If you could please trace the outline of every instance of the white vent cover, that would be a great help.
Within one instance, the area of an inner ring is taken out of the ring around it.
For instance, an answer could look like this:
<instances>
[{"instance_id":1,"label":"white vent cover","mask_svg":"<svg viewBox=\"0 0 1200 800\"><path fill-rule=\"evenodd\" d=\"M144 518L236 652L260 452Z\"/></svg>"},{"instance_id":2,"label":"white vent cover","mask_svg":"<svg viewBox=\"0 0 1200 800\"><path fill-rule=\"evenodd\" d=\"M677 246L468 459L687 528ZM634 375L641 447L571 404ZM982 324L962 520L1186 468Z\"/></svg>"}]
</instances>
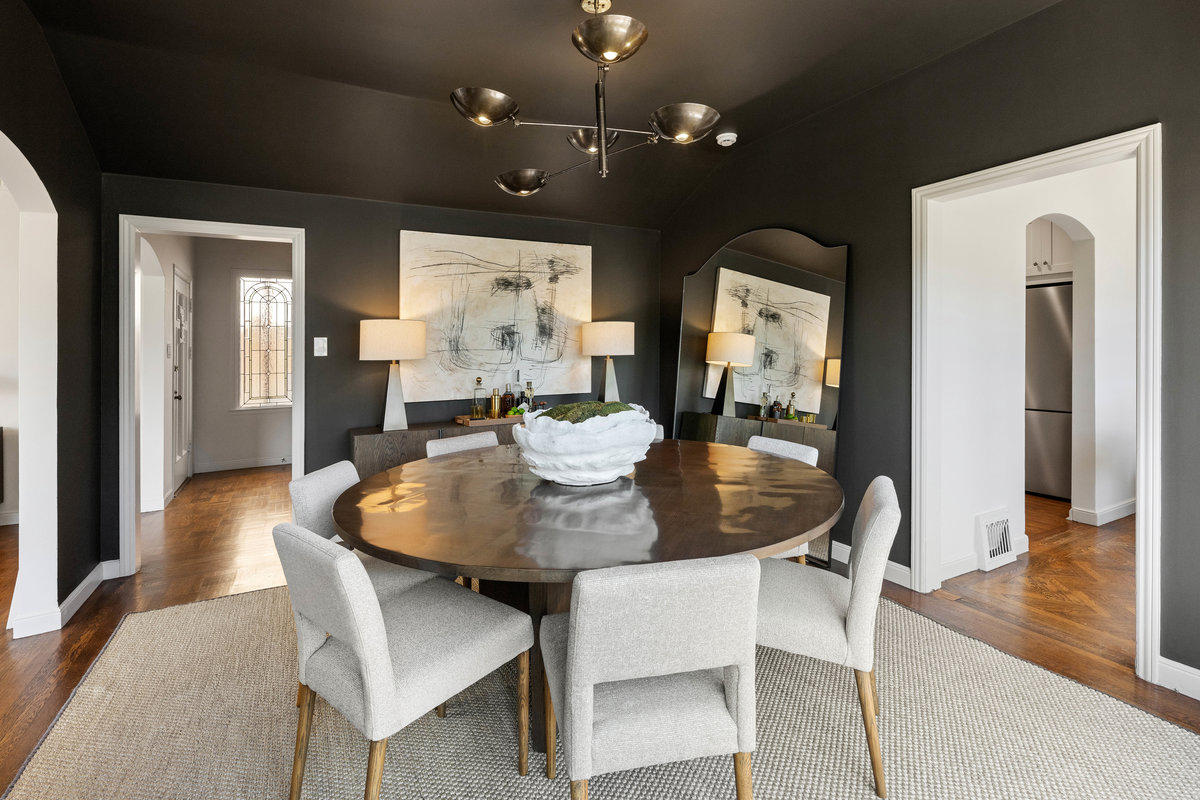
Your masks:
<instances>
[{"instance_id":1,"label":"white vent cover","mask_svg":"<svg viewBox=\"0 0 1200 800\"><path fill-rule=\"evenodd\" d=\"M978 569L986 571L1014 562L1016 558L1013 545L1013 532L1010 528L1009 514L1006 509L993 510L976 516L976 534Z\"/></svg>"}]
</instances>

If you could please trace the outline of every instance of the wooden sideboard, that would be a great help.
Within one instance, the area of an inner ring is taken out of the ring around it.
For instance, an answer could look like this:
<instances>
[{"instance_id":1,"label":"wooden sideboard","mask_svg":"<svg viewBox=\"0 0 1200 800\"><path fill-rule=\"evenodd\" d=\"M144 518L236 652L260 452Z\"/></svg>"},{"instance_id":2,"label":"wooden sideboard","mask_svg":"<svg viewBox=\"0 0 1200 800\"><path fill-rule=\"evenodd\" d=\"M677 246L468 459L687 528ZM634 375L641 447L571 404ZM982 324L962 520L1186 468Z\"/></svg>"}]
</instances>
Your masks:
<instances>
[{"instance_id":1,"label":"wooden sideboard","mask_svg":"<svg viewBox=\"0 0 1200 800\"><path fill-rule=\"evenodd\" d=\"M425 444L429 440L476 433L486 430L496 431L500 444L514 444L513 425L499 425L482 428L464 426L451 421L447 422L412 424L408 429L384 432L378 427L359 428L350 430L352 461L362 479L404 463L426 458Z\"/></svg>"},{"instance_id":2,"label":"wooden sideboard","mask_svg":"<svg viewBox=\"0 0 1200 800\"><path fill-rule=\"evenodd\" d=\"M678 439L703 441L742 446L746 446L750 437L756 435L790 441L811 446L819 451L817 467L832 475L836 464L836 432L823 426L796 422L772 422L694 412L682 412Z\"/></svg>"}]
</instances>

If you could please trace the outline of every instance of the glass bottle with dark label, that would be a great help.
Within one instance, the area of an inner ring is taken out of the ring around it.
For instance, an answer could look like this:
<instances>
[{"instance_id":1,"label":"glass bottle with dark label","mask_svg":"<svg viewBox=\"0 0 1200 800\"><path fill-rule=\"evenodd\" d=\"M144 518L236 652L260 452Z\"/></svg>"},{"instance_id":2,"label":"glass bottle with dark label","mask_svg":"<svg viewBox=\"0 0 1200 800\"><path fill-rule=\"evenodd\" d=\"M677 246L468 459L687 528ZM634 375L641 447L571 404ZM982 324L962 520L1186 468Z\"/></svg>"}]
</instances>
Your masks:
<instances>
[{"instance_id":1,"label":"glass bottle with dark label","mask_svg":"<svg viewBox=\"0 0 1200 800\"><path fill-rule=\"evenodd\" d=\"M525 388L523 392L523 399L531 410L534 408L534 390L532 385L532 381L526 381Z\"/></svg>"},{"instance_id":2,"label":"glass bottle with dark label","mask_svg":"<svg viewBox=\"0 0 1200 800\"><path fill-rule=\"evenodd\" d=\"M492 394L488 417L492 419L498 419L501 415L501 409L502 399L498 388L494 388Z\"/></svg>"},{"instance_id":3,"label":"glass bottle with dark label","mask_svg":"<svg viewBox=\"0 0 1200 800\"><path fill-rule=\"evenodd\" d=\"M470 417L474 420L481 420L485 418L486 414L486 392L482 385L482 378L477 376L475 386L473 390L473 394Z\"/></svg>"},{"instance_id":4,"label":"glass bottle with dark label","mask_svg":"<svg viewBox=\"0 0 1200 800\"><path fill-rule=\"evenodd\" d=\"M784 409L782 404L777 396L771 407L770 417L774 419L779 419L782 417Z\"/></svg>"},{"instance_id":5,"label":"glass bottle with dark label","mask_svg":"<svg viewBox=\"0 0 1200 800\"><path fill-rule=\"evenodd\" d=\"M512 391L511 384L506 384L506 389L501 399L501 407L500 412L502 416L507 415L510 410L515 406L515 397Z\"/></svg>"}]
</instances>

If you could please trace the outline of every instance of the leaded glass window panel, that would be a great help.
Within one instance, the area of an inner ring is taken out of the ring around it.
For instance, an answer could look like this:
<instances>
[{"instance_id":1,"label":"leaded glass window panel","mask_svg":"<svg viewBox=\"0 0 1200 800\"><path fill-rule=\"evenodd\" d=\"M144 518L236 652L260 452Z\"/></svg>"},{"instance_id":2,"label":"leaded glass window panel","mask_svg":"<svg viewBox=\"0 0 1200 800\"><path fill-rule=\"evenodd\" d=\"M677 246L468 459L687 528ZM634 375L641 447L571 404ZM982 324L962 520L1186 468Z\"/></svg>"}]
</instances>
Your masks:
<instances>
[{"instance_id":1,"label":"leaded glass window panel","mask_svg":"<svg viewBox=\"0 0 1200 800\"><path fill-rule=\"evenodd\" d=\"M290 405L292 401L292 280L280 278L241 277L239 285L240 333L240 382L239 407L246 408Z\"/></svg>"}]
</instances>

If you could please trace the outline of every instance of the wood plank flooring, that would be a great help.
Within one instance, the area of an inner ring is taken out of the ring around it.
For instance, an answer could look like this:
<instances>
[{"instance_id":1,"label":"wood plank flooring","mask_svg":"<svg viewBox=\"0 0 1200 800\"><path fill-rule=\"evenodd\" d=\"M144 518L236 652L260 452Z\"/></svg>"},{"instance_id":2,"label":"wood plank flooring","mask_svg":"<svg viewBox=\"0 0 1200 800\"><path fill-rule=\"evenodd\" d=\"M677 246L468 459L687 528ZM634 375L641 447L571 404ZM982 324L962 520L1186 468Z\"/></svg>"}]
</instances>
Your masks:
<instances>
[{"instance_id":1,"label":"wood plank flooring","mask_svg":"<svg viewBox=\"0 0 1200 800\"><path fill-rule=\"evenodd\" d=\"M986 642L1006 652L1086 684L1200 734L1200 702L1137 679L1134 673L1135 629L1135 524L1132 516L1098 528L1065 520L1070 504L1028 494L1026 502L1026 525L1031 550L1010 564L987 573L976 571L945 581L942 589L924 596L890 583L885 584L884 595L956 630Z\"/></svg>"},{"instance_id":2,"label":"wood plank flooring","mask_svg":"<svg viewBox=\"0 0 1200 800\"><path fill-rule=\"evenodd\" d=\"M0 793L8 785L126 613L153 609L284 584L284 577L269 533L275 524L291 519L287 487L292 467L284 466L195 475L165 511L142 515L143 568L135 576L103 582L62 631L14 640L9 630L0 644ZM16 525L0 529L0 604L6 618L15 579Z\"/></svg>"},{"instance_id":3,"label":"wood plank flooring","mask_svg":"<svg viewBox=\"0 0 1200 800\"><path fill-rule=\"evenodd\" d=\"M104 583L62 631L14 641L8 632L0 643L0 788L7 786L125 614L273 586L285 582L269 535L272 526L291 517L287 491L290 466L197 475L165 512L143 515L143 568L137 575ZM1032 498L1027 509L1032 551L1014 564L989 573L972 573L946 582L944 589L925 596L887 583L884 595L963 633L1105 692L1200 733L1200 702L1140 681L1133 674L1133 518L1098 529L1065 522L1065 505ZM15 578L16 528L0 528L0 606L6 615Z\"/></svg>"}]
</instances>

